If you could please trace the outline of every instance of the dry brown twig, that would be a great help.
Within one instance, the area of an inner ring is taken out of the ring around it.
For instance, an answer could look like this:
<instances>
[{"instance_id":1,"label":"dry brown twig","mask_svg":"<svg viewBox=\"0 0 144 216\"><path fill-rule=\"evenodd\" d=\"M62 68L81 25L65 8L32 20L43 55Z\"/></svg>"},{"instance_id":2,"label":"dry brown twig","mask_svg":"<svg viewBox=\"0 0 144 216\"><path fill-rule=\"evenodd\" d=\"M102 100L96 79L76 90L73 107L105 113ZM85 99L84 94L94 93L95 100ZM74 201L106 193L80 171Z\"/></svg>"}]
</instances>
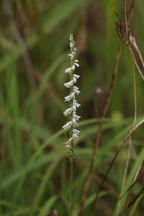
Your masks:
<instances>
[{"instance_id":1,"label":"dry brown twig","mask_svg":"<svg viewBox=\"0 0 144 216\"><path fill-rule=\"evenodd\" d=\"M135 65L137 69L137 70L139 73L142 79L144 80L144 76L138 64L134 54L130 46L128 44L127 48L128 47L130 54L133 59Z\"/></svg>"},{"instance_id":2,"label":"dry brown twig","mask_svg":"<svg viewBox=\"0 0 144 216\"><path fill-rule=\"evenodd\" d=\"M132 16L133 12L135 6L136 0L132 0L132 3L130 7L129 12L127 16L128 23L128 25L130 21Z\"/></svg>"},{"instance_id":3,"label":"dry brown twig","mask_svg":"<svg viewBox=\"0 0 144 216\"><path fill-rule=\"evenodd\" d=\"M125 25L125 29L127 35L128 33L128 25L127 12L127 7L126 0L123 0L124 8L124 15Z\"/></svg>"},{"instance_id":4,"label":"dry brown twig","mask_svg":"<svg viewBox=\"0 0 144 216\"><path fill-rule=\"evenodd\" d=\"M131 56L132 61L132 65L133 79L134 94L134 116L133 127L135 125L137 117L137 104L136 89L136 83L135 70L135 66L133 58Z\"/></svg>"}]
</instances>

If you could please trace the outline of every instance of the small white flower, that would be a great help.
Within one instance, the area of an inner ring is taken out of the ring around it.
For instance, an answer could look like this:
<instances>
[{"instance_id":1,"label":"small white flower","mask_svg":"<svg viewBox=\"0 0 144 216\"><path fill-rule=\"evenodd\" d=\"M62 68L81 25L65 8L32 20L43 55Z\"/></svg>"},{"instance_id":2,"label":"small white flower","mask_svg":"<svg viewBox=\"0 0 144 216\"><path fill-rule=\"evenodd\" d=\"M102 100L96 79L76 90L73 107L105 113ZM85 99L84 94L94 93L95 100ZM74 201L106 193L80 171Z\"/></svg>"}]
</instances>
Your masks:
<instances>
[{"instance_id":1,"label":"small white flower","mask_svg":"<svg viewBox=\"0 0 144 216\"><path fill-rule=\"evenodd\" d=\"M73 98L75 97L75 93L74 92L69 95L65 97L65 102L68 101L69 101Z\"/></svg>"},{"instance_id":2,"label":"small white flower","mask_svg":"<svg viewBox=\"0 0 144 216\"><path fill-rule=\"evenodd\" d=\"M64 130L69 129L72 125L72 121L67 122L64 126L63 125Z\"/></svg>"},{"instance_id":3,"label":"small white flower","mask_svg":"<svg viewBox=\"0 0 144 216\"><path fill-rule=\"evenodd\" d=\"M70 68L73 70L75 70L75 65L74 65Z\"/></svg>"},{"instance_id":4,"label":"small white flower","mask_svg":"<svg viewBox=\"0 0 144 216\"><path fill-rule=\"evenodd\" d=\"M65 145L65 146L68 150L70 147L70 143L66 142Z\"/></svg>"},{"instance_id":5,"label":"small white flower","mask_svg":"<svg viewBox=\"0 0 144 216\"><path fill-rule=\"evenodd\" d=\"M76 83L77 81L77 80L74 76L73 78L73 83Z\"/></svg>"},{"instance_id":6,"label":"small white flower","mask_svg":"<svg viewBox=\"0 0 144 216\"><path fill-rule=\"evenodd\" d=\"M80 76L76 74L72 75L74 76L74 78L78 79Z\"/></svg>"},{"instance_id":7,"label":"small white flower","mask_svg":"<svg viewBox=\"0 0 144 216\"><path fill-rule=\"evenodd\" d=\"M72 69L71 67L70 67L66 69L65 72L66 73L71 73Z\"/></svg>"},{"instance_id":8,"label":"small white flower","mask_svg":"<svg viewBox=\"0 0 144 216\"><path fill-rule=\"evenodd\" d=\"M71 114L73 110L73 108L69 108L65 110L64 115L66 116Z\"/></svg>"},{"instance_id":9,"label":"small white flower","mask_svg":"<svg viewBox=\"0 0 144 216\"><path fill-rule=\"evenodd\" d=\"M65 73L68 73L72 71L71 66L69 69L68 67L65 71Z\"/></svg>"},{"instance_id":10,"label":"small white flower","mask_svg":"<svg viewBox=\"0 0 144 216\"><path fill-rule=\"evenodd\" d=\"M76 129L73 129L72 139L73 137L73 139L77 139L79 135L80 131Z\"/></svg>"},{"instance_id":11,"label":"small white flower","mask_svg":"<svg viewBox=\"0 0 144 216\"><path fill-rule=\"evenodd\" d=\"M79 95L80 93L79 88L75 86L73 86L73 90L75 93L75 94Z\"/></svg>"},{"instance_id":12,"label":"small white flower","mask_svg":"<svg viewBox=\"0 0 144 216\"><path fill-rule=\"evenodd\" d=\"M78 139L78 135L77 134L73 134L72 136L73 140L76 139Z\"/></svg>"},{"instance_id":13,"label":"small white flower","mask_svg":"<svg viewBox=\"0 0 144 216\"><path fill-rule=\"evenodd\" d=\"M80 107L80 104L76 102L78 101L76 100L73 101L73 106L77 107L76 108Z\"/></svg>"},{"instance_id":14,"label":"small white flower","mask_svg":"<svg viewBox=\"0 0 144 216\"><path fill-rule=\"evenodd\" d=\"M73 118L72 121L72 123L74 126L77 125L77 122L75 118Z\"/></svg>"},{"instance_id":15,"label":"small white flower","mask_svg":"<svg viewBox=\"0 0 144 216\"><path fill-rule=\"evenodd\" d=\"M73 129L73 133L77 135L79 135L80 131L76 129Z\"/></svg>"},{"instance_id":16,"label":"small white flower","mask_svg":"<svg viewBox=\"0 0 144 216\"><path fill-rule=\"evenodd\" d=\"M71 61L74 57L74 55L73 54L68 54L69 57L71 57Z\"/></svg>"},{"instance_id":17,"label":"small white flower","mask_svg":"<svg viewBox=\"0 0 144 216\"><path fill-rule=\"evenodd\" d=\"M70 47L71 49L74 45L71 41L70 43Z\"/></svg>"},{"instance_id":18,"label":"small white flower","mask_svg":"<svg viewBox=\"0 0 144 216\"><path fill-rule=\"evenodd\" d=\"M77 115L75 111L73 113L73 117L72 122L74 118L77 122L80 118L81 117Z\"/></svg>"},{"instance_id":19,"label":"small white flower","mask_svg":"<svg viewBox=\"0 0 144 216\"><path fill-rule=\"evenodd\" d=\"M79 67L78 60L75 60L74 65L78 67Z\"/></svg>"},{"instance_id":20,"label":"small white flower","mask_svg":"<svg viewBox=\"0 0 144 216\"><path fill-rule=\"evenodd\" d=\"M68 88L69 88L73 86L74 81L72 80L71 80L63 85Z\"/></svg>"},{"instance_id":21,"label":"small white flower","mask_svg":"<svg viewBox=\"0 0 144 216\"><path fill-rule=\"evenodd\" d=\"M79 67L79 64L78 63L74 63L75 66Z\"/></svg>"},{"instance_id":22,"label":"small white flower","mask_svg":"<svg viewBox=\"0 0 144 216\"><path fill-rule=\"evenodd\" d=\"M75 110L76 112L77 107L74 105L72 107L74 112Z\"/></svg>"}]
</instances>

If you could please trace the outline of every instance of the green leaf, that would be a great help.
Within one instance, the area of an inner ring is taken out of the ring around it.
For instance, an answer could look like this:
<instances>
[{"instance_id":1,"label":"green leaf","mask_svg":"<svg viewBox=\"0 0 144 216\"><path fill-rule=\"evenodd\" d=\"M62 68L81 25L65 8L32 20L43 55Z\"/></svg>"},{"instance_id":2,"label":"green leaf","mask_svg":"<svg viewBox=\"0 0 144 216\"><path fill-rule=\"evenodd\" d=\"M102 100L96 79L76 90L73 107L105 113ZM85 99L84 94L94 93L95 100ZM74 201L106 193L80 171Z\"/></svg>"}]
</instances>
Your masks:
<instances>
[{"instance_id":1,"label":"green leaf","mask_svg":"<svg viewBox=\"0 0 144 216\"><path fill-rule=\"evenodd\" d=\"M57 200L57 196L54 196L52 197L46 201L42 207L41 206L41 210L38 216L46 216L49 212L52 207L56 201Z\"/></svg>"}]
</instances>

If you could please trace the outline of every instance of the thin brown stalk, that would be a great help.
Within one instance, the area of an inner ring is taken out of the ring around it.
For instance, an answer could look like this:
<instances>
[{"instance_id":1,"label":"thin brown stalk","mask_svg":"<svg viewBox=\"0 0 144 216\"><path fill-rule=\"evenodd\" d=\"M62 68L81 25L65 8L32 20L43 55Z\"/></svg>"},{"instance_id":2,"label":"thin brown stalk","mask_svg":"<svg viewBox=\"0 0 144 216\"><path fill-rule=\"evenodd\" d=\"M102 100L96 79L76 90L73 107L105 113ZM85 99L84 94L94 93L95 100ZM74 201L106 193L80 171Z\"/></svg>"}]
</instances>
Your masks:
<instances>
[{"instance_id":1,"label":"thin brown stalk","mask_svg":"<svg viewBox=\"0 0 144 216\"><path fill-rule=\"evenodd\" d=\"M137 117L137 103L136 90L136 82L135 71L135 67L134 62L132 57L131 56L132 60L132 65L133 79L134 95L134 118L133 127L135 125Z\"/></svg>"},{"instance_id":2,"label":"thin brown stalk","mask_svg":"<svg viewBox=\"0 0 144 216\"><path fill-rule=\"evenodd\" d=\"M144 60L142 56L141 52L137 44L135 37L132 35L130 35L129 38L129 40L132 45L135 49L137 53L143 68L144 68Z\"/></svg>"},{"instance_id":3,"label":"thin brown stalk","mask_svg":"<svg viewBox=\"0 0 144 216\"><path fill-rule=\"evenodd\" d=\"M89 171L87 176L86 179L82 196L81 203L80 207L79 216L82 216L85 203L86 199L90 184L91 178L93 172L95 159L98 147L99 147L99 145L102 133L102 128L104 120L107 110L109 106L110 101L113 89L114 86L119 63L121 50L122 46L122 41L120 41L117 52L115 60L115 62L112 77L112 78L108 93L104 107L102 117L100 119L98 130L96 137L95 143L94 143L92 156L91 158Z\"/></svg>"},{"instance_id":4,"label":"thin brown stalk","mask_svg":"<svg viewBox=\"0 0 144 216\"><path fill-rule=\"evenodd\" d=\"M130 46L128 46L129 52L130 50L131 57L132 57L136 67L142 79L144 80L144 76L138 64L133 52Z\"/></svg>"},{"instance_id":5,"label":"thin brown stalk","mask_svg":"<svg viewBox=\"0 0 144 216\"><path fill-rule=\"evenodd\" d=\"M130 8L129 11L127 21L128 19L128 25L130 21L132 16L133 12L135 6L136 0L132 0L132 3Z\"/></svg>"},{"instance_id":6,"label":"thin brown stalk","mask_svg":"<svg viewBox=\"0 0 144 216\"><path fill-rule=\"evenodd\" d=\"M127 0L123 0L124 8L124 14L125 26L126 30L125 28L126 31L126 35L128 32L128 26L127 13Z\"/></svg>"}]
</instances>

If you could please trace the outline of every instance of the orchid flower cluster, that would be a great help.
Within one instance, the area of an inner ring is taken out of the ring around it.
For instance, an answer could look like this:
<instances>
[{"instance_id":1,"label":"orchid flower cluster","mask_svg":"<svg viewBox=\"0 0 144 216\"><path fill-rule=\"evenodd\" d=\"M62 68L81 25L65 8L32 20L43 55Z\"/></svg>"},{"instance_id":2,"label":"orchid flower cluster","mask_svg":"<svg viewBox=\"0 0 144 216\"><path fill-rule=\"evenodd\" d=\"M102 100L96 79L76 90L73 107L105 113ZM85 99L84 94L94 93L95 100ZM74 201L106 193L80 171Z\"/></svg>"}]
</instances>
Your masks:
<instances>
[{"instance_id":1,"label":"orchid flower cluster","mask_svg":"<svg viewBox=\"0 0 144 216\"><path fill-rule=\"evenodd\" d=\"M76 126L77 122L80 118L76 113L77 108L81 105L76 101L76 95L79 95L80 93L79 88L76 86L75 85L80 76L74 73L76 67L79 67L78 61L76 58L76 53L75 42L71 33L70 36L70 47L71 53L67 55L70 57L71 63L70 67L65 70L65 73L69 75L70 79L71 80L65 83L64 82L64 86L69 89L70 93L69 95L65 97L65 102L69 102L70 106L69 108L65 110L64 114L65 116L69 116L69 121L62 127L66 130L67 129L69 129L70 134L70 138L69 139L65 144L66 147L69 148L71 147L71 142L72 144L74 140L78 138L80 131L74 128Z\"/></svg>"}]
</instances>

